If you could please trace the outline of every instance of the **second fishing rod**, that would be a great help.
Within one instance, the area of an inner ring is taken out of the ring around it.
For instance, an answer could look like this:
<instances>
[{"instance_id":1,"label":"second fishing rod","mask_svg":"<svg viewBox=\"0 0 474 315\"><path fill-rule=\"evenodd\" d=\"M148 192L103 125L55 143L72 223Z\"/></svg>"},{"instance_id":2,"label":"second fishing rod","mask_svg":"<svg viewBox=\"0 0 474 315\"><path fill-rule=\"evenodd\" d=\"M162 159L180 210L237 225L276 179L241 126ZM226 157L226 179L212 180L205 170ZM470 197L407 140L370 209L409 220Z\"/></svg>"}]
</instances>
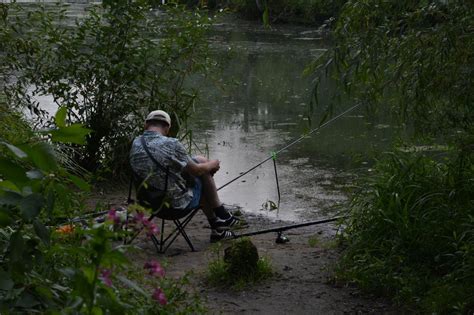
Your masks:
<instances>
[{"instance_id":1,"label":"second fishing rod","mask_svg":"<svg viewBox=\"0 0 474 315\"><path fill-rule=\"evenodd\" d=\"M319 131L350 112L361 106L364 103L358 103L322 124L316 128L312 129L307 133L294 140L290 142L286 145L278 150L274 152L268 157L262 161L253 166L247 170L241 173L236 177L229 181L224 184L217 189L218 191L224 188L254 170L268 161L276 158L277 155L293 146L314 133Z\"/></svg>"}]
</instances>

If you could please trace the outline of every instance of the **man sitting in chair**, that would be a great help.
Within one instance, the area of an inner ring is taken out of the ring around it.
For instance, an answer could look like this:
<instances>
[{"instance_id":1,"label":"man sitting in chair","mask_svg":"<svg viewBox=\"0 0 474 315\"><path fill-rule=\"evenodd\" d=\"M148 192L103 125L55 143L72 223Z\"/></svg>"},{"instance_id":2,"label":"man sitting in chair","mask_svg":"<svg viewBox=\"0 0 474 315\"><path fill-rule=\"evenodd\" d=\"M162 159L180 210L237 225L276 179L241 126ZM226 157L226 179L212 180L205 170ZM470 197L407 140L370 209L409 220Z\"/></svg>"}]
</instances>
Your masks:
<instances>
[{"instance_id":1,"label":"man sitting in chair","mask_svg":"<svg viewBox=\"0 0 474 315\"><path fill-rule=\"evenodd\" d=\"M201 156L190 157L183 146L177 139L168 137L171 125L171 119L167 112L160 110L155 110L148 115L145 121L145 132L134 140L130 154L130 163L135 176L141 181L145 181L147 186L165 195L171 207L160 211L180 211L189 213L194 209L201 207L209 222L212 230L210 238L211 242L232 238L229 228L235 225L239 220L228 212L220 202L213 176L220 168L220 160L209 160ZM152 208L158 209L161 205L151 204Z\"/></svg>"}]
</instances>

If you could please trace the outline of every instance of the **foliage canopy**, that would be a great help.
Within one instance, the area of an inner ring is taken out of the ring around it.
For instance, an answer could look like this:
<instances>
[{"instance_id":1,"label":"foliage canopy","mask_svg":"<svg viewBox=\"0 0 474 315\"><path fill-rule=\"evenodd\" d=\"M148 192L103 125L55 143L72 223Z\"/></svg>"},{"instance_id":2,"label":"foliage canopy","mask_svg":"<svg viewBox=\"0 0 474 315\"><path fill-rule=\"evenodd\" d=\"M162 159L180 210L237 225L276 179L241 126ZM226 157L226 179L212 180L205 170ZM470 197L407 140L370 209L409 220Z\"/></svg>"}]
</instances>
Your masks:
<instances>
[{"instance_id":1,"label":"foliage canopy","mask_svg":"<svg viewBox=\"0 0 474 315\"><path fill-rule=\"evenodd\" d=\"M47 125L49 117L35 98L39 96L49 96L57 106L68 108L67 121L75 123L82 123L93 131L86 137L86 145L76 150L75 158L85 168L92 171L100 169L118 171L126 167L130 138L142 128L143 118L149 111L160 108L172 113L174 134L186 129L186 121L193 107L197 92L184 87L185 78L191 73L205 72L207 65L207 45L204 37L209 24L209 18L198 11L190 12L177 5L162 6L159 11L153 10L148 1L104 1L102 6L94 6L82 17L75 20L67 16L67 6L50 4L31 9L9 4L1 4L2 13L0 23L0 49L5 81L2 85L11 106L29 108L32 114Z\"/></svg>"},{"instance_id":2,"label":"foliage canopy","mask_svg":"<svg viewBox=\"0 0 474 315\"><path fill-rule=\"evenodd\" d=\"M378 160L370 176L364 177L357 192L353 195L350 206L351 214L343 235L348 246L341 266L340 275L371 291L390 294L401 304L413 306L424 312L446 313L453 312L470 313L474 308L473 284L474 204L473 144L474 92L474 3L467 1L413 1L351 0L346 3L334 27L334 46L308 70L317 72L316 86L313 104L319 105L317 95L323 88L320 80L328 77L339 85L350 99L366 105L369 113L388 111L398 118L399 123L410 126L415 132L415 141L418 145L431 137L449 143L449 150L432 153L396 150ZM328 113L333 110L340 95L335 95L333 104L328 105Z\"/></svg>"},{"instance_id":3,"label":"foliage canopy","mask_svg":"<svg viewBox=\"0 0 474 315\"><path fill-rule=\"evenodd\" d=\"M15 145L5 139L0 139L0 253L0 312L9 314L46 313L101 314L105 313L122 314L147 314L204 313L198 298L189 296L184 289L187 279L173 280L165 278L156 261L144 266L152 274L160 273L161 277L152 279L142 270L141 266L131 265L126 253L133 248L114 241L127 235L127 231L122 231L115 223L120 220L115 210L108 211L108 219L102 224L88 216L83 216L84 208L83 196L90 188L89 184L79 177L70 173L62 166L55 149L44 132L35 133L27 129L28 124L18 123L18 129L25 138L12 138L19 143ZM85 136L91 131L80 125L66 123L66 114L64 106L56 113L54 134L50 137L53 142L83 143ZM21 115L7 112L0 117L0 121L6 121L9 115L18 119ZM155 289L154 294L146 293L150 287ZM148 220L145 225L150 227L153 223ZM142 224L146 221L142 212Z\"/></svg>"},{"instance_id":4,"label":"foliage canopy","mask_svg":"<svg viewBox=\"0 0 474 315\"><path fill-rule=\"evenodd\" d=\"M316 85L327 74L341 85L352 98L372 105L372 109L385 108L396 114L402 123L412 124L420 134L452 134L453 130L458 130L464 134L473 132L474 110L473 102L474 82L474 4L469 1L394 1L367 0L363 1L350 1L345 5L335 26L334 37L335 46L310 68L321 75L317 80ZM316 103L319 90L315 89Z\"/></svg>"},{"instance_id":5,"label":"foliage canopy","mask_svg":"<svg viewBox=\"0 0 474 315\"><path fill-rule=\"evenodd\" d=\"M0 155L0 313L70 313L75 314L204 313L197 297L188 304L189 296L184 290L186 280L171 280L164 277L143 280L161 268L157 262L146 264L143 268L156 270L147 274L130 266L126 253L130 248L113 242L128 234L115 225L120 220L114 209L109 210L101 225L95 220L82 217L85 207L83 196L90 188L89 183L66 168L60 150L65 147L73 148L73 158L90 170L121 169L128 156L128 139L142 127L144 115L151 109L162 108L174 114L175 133L186 128L186 118L192 108L195 92L184 88L185 76L206 68L206 45L202 40L208 24L208 18L172 5L160 13L151 11L147 1L104 1L102 6L94 7L82 18L75 20L67 17L67 7L57 3L31 7L12 4L0 4ZM50 96L58 109L52 118L37 101L37 96ZM154 224L141 213L137 225L150 227ZM25 107L32 113L28 122L23 117ZM32 129L32 122L37 122L42 130ZM155 288L153 294L146 292L151 287Z\"/></svg>"}]
</instances>

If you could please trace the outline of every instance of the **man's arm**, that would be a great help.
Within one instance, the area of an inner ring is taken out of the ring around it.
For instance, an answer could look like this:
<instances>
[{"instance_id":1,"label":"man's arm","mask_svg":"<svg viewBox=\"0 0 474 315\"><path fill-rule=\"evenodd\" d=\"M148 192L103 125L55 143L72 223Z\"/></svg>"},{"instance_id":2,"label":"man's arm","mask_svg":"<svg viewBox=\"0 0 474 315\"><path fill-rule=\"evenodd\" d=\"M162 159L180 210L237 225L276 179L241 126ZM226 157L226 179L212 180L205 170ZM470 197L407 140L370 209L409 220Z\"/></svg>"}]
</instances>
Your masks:
<instances>
[{"instance_id":1,"label":"man's arm","mask_svg":"<svg viewBox=\"0 0 474 315\"><path fill-rule=\"evenodd\" d=\"M219 170L220 166L220 161L218 160L210 160L206 162L200 163L195 163L194 161L190 160L187 164L184 169L184 171L194 176L201 176L204 174L208 173L212 175Z\"/></svg>"}]
</instances>

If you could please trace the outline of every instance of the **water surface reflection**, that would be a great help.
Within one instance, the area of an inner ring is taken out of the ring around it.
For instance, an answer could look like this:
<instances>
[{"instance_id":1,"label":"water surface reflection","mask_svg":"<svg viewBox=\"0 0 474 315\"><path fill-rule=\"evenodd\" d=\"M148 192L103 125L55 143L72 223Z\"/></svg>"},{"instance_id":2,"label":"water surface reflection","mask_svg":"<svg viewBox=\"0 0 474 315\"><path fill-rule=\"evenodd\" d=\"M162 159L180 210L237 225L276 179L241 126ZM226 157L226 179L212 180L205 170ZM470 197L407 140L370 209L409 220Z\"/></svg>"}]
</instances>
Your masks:
<instances>
[{"instance_id":1,"label":"water surface reflection","mask_svg":"<svg viewBox=\"0 0 474 315\"><path fill-rule=\"evenodd\" d=\"M328 43L317 30L298 27L281 27L266 31L260 25L245 22L233 21L219 26L211 37L215 57L222 67L222 75L216 81L196 79L193 83L201 92L201 103L193 121L195 138L202 148L208 145L209 155L221 160L221 171L215 176L219 187L265 159L291 140L300 136L309 127L306 119L312 86L311 79L302 75L305 67L328 47ZM392 133L391 128L376 128L364 118L364 110L357 110L278 156L277 161L281 192L281 203L279 211L264 210L262 206L267 200L277 201L278 197L273 165L270 161L220 191L222 198L225 202L239 204L247 211L265 214L272 218L297 221L322 217L334 214L334 207L343 203L346 199L345 188L352 183L354 163L352 157L359 155L363 157L373 150L379 150L388 144ZM320 95L321 104L327 102L326 95ZM313 121L320 119L320 111L316 111ZM346 108L352 105L348 100Z\"/></svg>"}]
</instances>

